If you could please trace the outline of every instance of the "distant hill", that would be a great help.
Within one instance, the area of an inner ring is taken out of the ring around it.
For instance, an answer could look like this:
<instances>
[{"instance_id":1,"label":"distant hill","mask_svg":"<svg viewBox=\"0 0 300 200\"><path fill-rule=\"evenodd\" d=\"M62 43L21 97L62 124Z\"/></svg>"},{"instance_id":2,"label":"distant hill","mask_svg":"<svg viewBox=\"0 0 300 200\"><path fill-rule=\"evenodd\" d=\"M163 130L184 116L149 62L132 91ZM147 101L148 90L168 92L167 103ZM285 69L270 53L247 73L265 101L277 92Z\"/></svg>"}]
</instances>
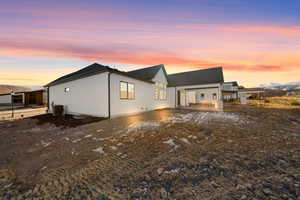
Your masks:
<instances>
[{"instance_id":1,"label":"distant hill","mask_svg":"<svg viewBox=\"0 0 300 200\"><path fill-rule=\"evenodd\" d=\"M10 93L12 91L16 92L23 91L28 91L32 89L29 87L20 86L12 85L0 85L0 94Z\"/></svg>"},{"instance_id":2,"label":"distant hill","mask_svg":"<svg viewBox=\"0 0 300 200\"><path fill-rule=\"evenodd\" d=\"M292 82L284 84L276 83L274 83L262 84L257 87L259 87L272 90L278 90L287 91L291 91L295 90L300 89L300 81L296 82Z\"/></svg>"}]
</instances>

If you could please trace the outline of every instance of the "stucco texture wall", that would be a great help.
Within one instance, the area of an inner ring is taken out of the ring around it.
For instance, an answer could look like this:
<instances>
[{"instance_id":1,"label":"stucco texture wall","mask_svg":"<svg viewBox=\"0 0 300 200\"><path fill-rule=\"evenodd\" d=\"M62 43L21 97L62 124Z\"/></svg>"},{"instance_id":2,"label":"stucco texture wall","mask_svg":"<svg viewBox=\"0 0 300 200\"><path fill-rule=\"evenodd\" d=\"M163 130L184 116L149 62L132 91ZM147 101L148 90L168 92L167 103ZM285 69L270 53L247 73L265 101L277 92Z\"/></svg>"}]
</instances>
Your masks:
<instances>
[{"instance_id":1,"label":"stucco texture wall","mask_svg":"<svg viewBox=\"0 0 300 200\"><path fill-rule=\"evenodd\" d=\"M108 72L99 74L84 78L64 83L52 86L49 89L49 104L50 112L52 112L51 106L52 102L56 105L65 105L67 114L81 114L95 116L104 117L108 117ZM65 92L65 88L69 88L69 92Z\"/></svg>"},{"instance_id":2,"label":"stucco texture wall","mask_svg":"<svg viewBox=\"0 0 300 200\"><path fill-rule=\"evenodd\" d=\"M113 117L122 115L126 114L130 114L148 111L150 110L166 108L170 107L174 107L175 98L174 94L176 92L168 88L167 91L167 100L154 100L154 94L155 86L154 84L138 80L128 77L116 74L111 74L111 116ZM120 99L120 81L124 81L135 85L135 99ZM167 81L164 75L161 69L153 79L153 80L158 82L167 84Z\"/></svg>"}]
</instances>

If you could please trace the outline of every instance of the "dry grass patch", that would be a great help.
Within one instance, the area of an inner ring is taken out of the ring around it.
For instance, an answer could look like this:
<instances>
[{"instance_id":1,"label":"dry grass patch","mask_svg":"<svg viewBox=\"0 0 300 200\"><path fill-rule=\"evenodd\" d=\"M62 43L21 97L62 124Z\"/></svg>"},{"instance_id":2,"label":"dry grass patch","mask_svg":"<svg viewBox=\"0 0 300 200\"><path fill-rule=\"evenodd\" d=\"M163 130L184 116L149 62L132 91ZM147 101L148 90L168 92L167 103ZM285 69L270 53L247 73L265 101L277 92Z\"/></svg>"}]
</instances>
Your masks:
<instances>
[{"instance_id":1,"label":"dry grass patch","mask_svg":"<svg viewBox=\"0 0 300 200\"><path fill-rule=\"evenodd\" d=\"M278 108L300 108L300 95L293 95L295 96L290 96L272 97L268 97L263 100L251 100L250 103L252 105L267 107Z\"/></svg>"}]
</instances>

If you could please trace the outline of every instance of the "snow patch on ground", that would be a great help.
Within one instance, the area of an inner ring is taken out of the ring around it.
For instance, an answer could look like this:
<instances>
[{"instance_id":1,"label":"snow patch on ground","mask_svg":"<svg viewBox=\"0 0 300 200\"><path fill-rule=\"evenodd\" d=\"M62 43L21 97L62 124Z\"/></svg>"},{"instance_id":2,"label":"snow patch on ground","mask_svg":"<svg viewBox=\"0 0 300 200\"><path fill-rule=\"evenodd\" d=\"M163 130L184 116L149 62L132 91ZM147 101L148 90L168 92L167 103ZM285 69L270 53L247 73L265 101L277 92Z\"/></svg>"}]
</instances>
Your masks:
<instances>
[{"instance_id":1,"label":"snow patch on ground","mask_svg":"<svg viewBox=\"0 0 300 200\"><path fill-rule=\"evenodd\" d=\"M90 134L83 137L86 138L92 137L92 135Z\"/></svg>"},{"instance_id":2,"label":"snow patch on ground","mask_svg":"<svg viewBox=\"0 0 300 200\"><path fill-rule=\"evenodd\" d=\"M167 174L172 174L177 173L181 171L181 168L175 168L168 171L163 172Z\"/></svg>"},{"instance_id":3,"label":"snow patch on ground","mask_svg":"<svg viewBox=\"0 0 300 200\"><path fill-rule=\"evenodd\" d=\"M154 129L160 126L160 124L158 122L146 121L145 122L137 123L132 124L128 126L127 133L130 133L135 132L139 130L145 130Z\"/></svg>"},{"instance_id":4,"label":"snow patch on ground","mask_svg":"<svg viewBox=\"0 0 300 200\"><path fill-rule=\"evenodd\" d=\"M191 135L189 135L188 138L195 139L197 139L197 136Z\"/></svg>"},{"instance_id":5,"label":"snow patch on ground","mask_svg":"<svg viewBox=\"0 0 300 200\"><path fill-rule=\"evenodd\" d=\"M192 144L185 138L180 138L181 141L187 144Z\"/></svg>"},{"instance_id":6,"label":"snow patch on ground","mask_svg":"<svg viewBox=\"0 0 300 200\"><path fill-rule=\"evenodd\" d=\"M72 149L71 154L77 156L79 154L74 150L76 149Z\"/></svg>"},{"instance_id":7,"label":"snow patch on ground","mask_svg":"<svg viewBox=\"0 0 300 200\"><path fill-rule=\"evenodd\" d=\"M174 140L173 139L169 139L169 140L163 142L164 144L168 144L169 145L174 146L175 149L179 147L179 145L175 144Z\"/></svg>"},{"instance_id":8,"label":"snow patch on ground","mask_svg":"<svg viewBox=\"0 0 300 200\"><path fill-rule=\"evenodd\" d=\"M116 149L117 151L117 147L115 146L111 146L110 148L115 151Z\"/></svg>"},{"instance_id":9,"label":"snow patch on ground","mask_svg":"<svg viewBox=\"0 0 300 200\"><path fill-rule=\"evenodd\" d=\"M76 139L71 142L75 143L80 142L81 141L80 137L79 139Z\"/></svg>"},{"instance_id":10,"label":"snow patch on ground","mask_svg":"<svg viewBox=\"0 0 300 200\"><path fill-rule=\"evenodd\" d=\"M42 140L41 139L41 144L44 148L45 147L49 146L52 142L46 142Z\"/></svg>"},{"instance_id":11,"label":"snow patch on ground","mask_svg":"<svg viewBox=\"0 0 300 200\"><path fill-rule=\"evenodd\" d=\"M101 138L93 137L92 139L96 141L101 141L108 140L112 137L110 136L111 137Z\"/></svg>"},{"instance_id":12,"label":"snow patch on ground","mask_svg":"<svg viewBox=\"0 0 300 200\"><path fill-rule=\"evenodd\" d=\"M103 153L104 153L104 151L102 147L98 147L98 148L93 150L94 152Z\"/></svg>"},{"instance_id":13,"label":"snow patch on ground","mask_svg":"<svg viewBox=\"0 0 300 200\"><path fill-rule=\"evenodd\" d=\"M173 116L165 120L166 122L177 123L187 123L187 122L199 124L213 122L217 121L220 122L242 122L241 117L238 115L233 113L219 112L192 112L188 113L184 113L186 114L181 113L177 113Z\"/></svg>"}]
</instances>

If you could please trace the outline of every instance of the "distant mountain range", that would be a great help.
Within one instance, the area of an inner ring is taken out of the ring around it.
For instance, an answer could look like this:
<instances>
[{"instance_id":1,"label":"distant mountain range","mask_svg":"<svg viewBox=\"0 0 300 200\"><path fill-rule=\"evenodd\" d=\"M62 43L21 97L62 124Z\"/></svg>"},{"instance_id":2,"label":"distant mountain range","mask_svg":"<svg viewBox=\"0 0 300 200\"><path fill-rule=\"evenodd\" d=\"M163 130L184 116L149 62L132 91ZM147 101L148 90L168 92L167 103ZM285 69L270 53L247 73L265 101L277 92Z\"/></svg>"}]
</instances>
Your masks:
<instances>
[{"instance_id":1,"label":"distant mountain range","mask_svg":"<svg viewBox=\"0 0 300 200\"><path fill-rule=\"evenodd\" d=\"M274 83L262 84L257 87L259 87L267 89L276 90L290 91L291 90L297 90L299 89L300 91L300 81L296 82L292 82L284 84L276 83Z\"/></svg>"},{"instance_id":2,"label":"distant mountain range","mask_svg":"<svg viewBox=\"0 0 300 200\"><path fill-rule=\"evenodd\" d=\"M8 85L0 85L0 94L4 94L9 93L12 91L16 92L25 91L35 90L42 89L42 87L40 86L24 86Z\"/></svg>"}]
</instances>

